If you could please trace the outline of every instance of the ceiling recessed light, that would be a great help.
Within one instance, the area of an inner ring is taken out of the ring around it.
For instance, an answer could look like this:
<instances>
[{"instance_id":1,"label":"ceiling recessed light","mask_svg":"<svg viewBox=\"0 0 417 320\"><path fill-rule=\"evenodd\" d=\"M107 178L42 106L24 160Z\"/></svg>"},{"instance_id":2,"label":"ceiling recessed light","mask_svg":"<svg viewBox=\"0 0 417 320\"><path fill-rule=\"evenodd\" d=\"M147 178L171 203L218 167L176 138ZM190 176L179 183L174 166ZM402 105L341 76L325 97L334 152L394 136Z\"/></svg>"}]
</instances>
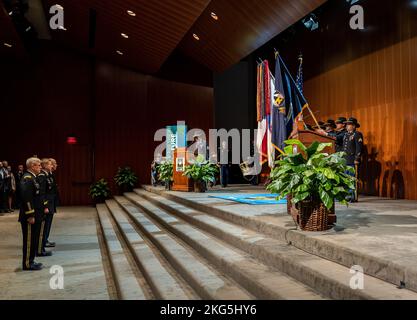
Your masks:
<instances>
[{"instance_id":1,"label":"ceiling recessed light","mask_svg":"<svg viewBox=\"0 0 417 320\"><path fill-rule=\"evenodd\" d=\"M123 52L119 50L117 50L116 53L120 55L123 55Z\"/></svg>"},{"instance_id":2,"label":"ceiling recessed light","mask_svg":"<svg viewBox=\"0 0 417 320\"><path fill-rule=\"evenodd\" d=\"M136 13L130 10L127 10L127 13L131 16L136 16Z\"/></svg>"},{"instance_id":3,"label":"ceiling recessed light","mask_svg":"<svg viewBox=\"0 0 417 320\"><path fill-rule=\"evenodd\" d=\"M212 12L211 11L211 16L214 20L218 20L219 18L216 13Z\"/></svg>"},{"instance_id":4,"label":"ceiling recessed light","mask_svg":"<svg viewBox=\"0 0 417 320\"><path fill-rule=\"evenodd\" d=\"M126 34L125 33L121 33L121 35L122 37L127 39L128 38L130 37Z\"/></svg>"},{"instance_id":5,"label":"ceiling recessed light","mask_svg":"<svg viewBox=\"0 0 417 320\"><path fill-rule=\"evenodd\" d=\"M194 39L198 40L199 42L200 39L198 35L194 33L193 35Z\"/></svg>"},{"instance_id":6,"label":"ceiling recessed light","mask_svg":"<svg viewBox=\"0 0 417 320\"><path fill-rule=\"evenodd\" d=\"M10 44L5 42L4 45L5 46L9 48L11 48L13 45Z\"/></svg>"}]
</instances>

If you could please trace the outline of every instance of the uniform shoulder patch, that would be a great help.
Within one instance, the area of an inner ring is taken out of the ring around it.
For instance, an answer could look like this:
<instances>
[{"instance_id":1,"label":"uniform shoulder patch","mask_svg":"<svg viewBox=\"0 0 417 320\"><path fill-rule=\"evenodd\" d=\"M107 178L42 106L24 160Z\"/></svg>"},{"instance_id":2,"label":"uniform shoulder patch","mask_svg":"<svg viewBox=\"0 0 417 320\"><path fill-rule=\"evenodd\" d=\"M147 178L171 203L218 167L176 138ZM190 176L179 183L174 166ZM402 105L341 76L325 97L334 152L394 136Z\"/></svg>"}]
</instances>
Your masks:
<instances>
[{"instance_id":1,"label":"uniform shoulder patch","mask_svg":"<svg viewBox=\"0 0 417 320\"><path fill-rule=\"evenodd\" d=\"M32 176L31 175L27 175L22 178L26 179L32 179Z\"/></svg>"}]
</instances>

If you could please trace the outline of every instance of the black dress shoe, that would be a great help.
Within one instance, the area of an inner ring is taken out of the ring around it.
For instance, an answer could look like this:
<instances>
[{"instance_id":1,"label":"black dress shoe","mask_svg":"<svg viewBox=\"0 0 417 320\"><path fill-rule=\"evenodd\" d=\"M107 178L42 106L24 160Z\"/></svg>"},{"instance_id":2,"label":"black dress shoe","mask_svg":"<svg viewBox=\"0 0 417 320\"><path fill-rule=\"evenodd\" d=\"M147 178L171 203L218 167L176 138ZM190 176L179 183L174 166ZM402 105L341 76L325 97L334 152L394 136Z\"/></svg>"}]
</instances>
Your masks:
<instances>
[{"instance_id":1,"label":"black dress shoe","mask_svg":"<svg viewBox=\"0 0 417 320\"><path fill-rule=\"evenodd\" d=\"M42 266L36 263L32 263L29 268L24 267L23 270L26 271L37 271L42 269Z\"/></svg>"},{"instance_id":2,"label":"black dress shoe","mask_svg":"<svg viewBox=\"0 0 417 320\"><path fill-rule=\"evenodd\" d=\"M45 251L40 254L37 254L38 257L41 257L52 256L52 252L48 251Z\"/></svg>"},{"instance_id":3,"label":"black dress shoe","mask_svg":"<svg viewBox=\"0 0 417 320\"><path fill-rule=\"evenodd\" d=\"M47 241L45 245L45 247L55 247L56 243L55 245L55 242L51 242Z\"/></svg>"}]
</instances>

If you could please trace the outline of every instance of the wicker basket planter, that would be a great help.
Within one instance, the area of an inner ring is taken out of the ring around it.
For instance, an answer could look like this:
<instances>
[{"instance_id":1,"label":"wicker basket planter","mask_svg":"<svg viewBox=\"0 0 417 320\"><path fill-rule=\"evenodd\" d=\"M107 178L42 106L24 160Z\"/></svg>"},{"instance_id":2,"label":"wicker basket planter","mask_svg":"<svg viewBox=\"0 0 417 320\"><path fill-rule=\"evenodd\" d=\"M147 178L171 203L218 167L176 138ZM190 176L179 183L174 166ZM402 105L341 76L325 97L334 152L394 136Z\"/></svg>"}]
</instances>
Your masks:
<instances>
[{"instance_id":1,"label":"wicker basket planter","mask_svg":"<svg viewBox=\"0 0 417 320\"><path fill-rule=\"evenodd\" d=\"M201 193L207 192L205 191L207 190L206 183L202 181L201 181L194 181L194 192Z\"/></svg>"},{"instance_id":2,"label":"wicker basket planter","mask_svg":"<svg viewBox=\"0 0 417 320\"><path fill-rule=\"evenodd\" d=\"M304 201L296 205L298 212L297 218L297 222L301 229L305 231L313 231L315 232L328 230L332 228L332 225L329 225L328 220L330 214L332 214L332 210L328 210L325 205L321 202L317 201Z\"/></svg>"},{"instance_id":3,"label":"wicker basket planter","mask_svg":"<svg viewBox=\"0 0 417 320\"><path fill-rule=\"evenodd\" d=\"M291 210L293 206L291 200L292 202L292 195L290 194L288 194L286 198L287 198L287 211L288 215L291 215L292 214L292 210Z\"/></svg>"},{"instance_id":4,"label":"wicker basket planter","mask_svg":"<svg viewBox=\"0 0 417 320\"><path fill-rule=\"evenodd\" d=\"M298 209L299 205L294 205L291 203L292 197L293 196L289 195L287 197L287 211L288 215L291 215L293 219L302 229L302 230L313 231L324 231L322 230L309 230L312 228L308 227L306 228L308 229L303 229L303 225L308 225L308 223L304 222L306 221L304 217L304 220L300 217L300 210ZM329 210L327 210L327 227L323 230L328 230L332 228L336 224L337 220L337 218L335 212L335 207L333 204L333 207ZM312 219L317 219L314 217L312 217Z\"/></svg>"},{"instance_id":5,"label":"wicker basket planter","mask_svg":"<svg viewBox=\"0 0 417 320\"><path fill-rule=\"evenodd\" d=\"M331 229L336 224L335 202L347 205L346 198L354 187L356 180L352 175L354 170L346 165L346 162L341 153L331 154L325 151L333 144L314 141L307 146L299 140L295 139L286 140L285 154L276 162L276 166L271 172L271 182L266 189L272 193L287 197L287 212L301 229L305 231L323 231Z\"/></svg>"}]
</instances>

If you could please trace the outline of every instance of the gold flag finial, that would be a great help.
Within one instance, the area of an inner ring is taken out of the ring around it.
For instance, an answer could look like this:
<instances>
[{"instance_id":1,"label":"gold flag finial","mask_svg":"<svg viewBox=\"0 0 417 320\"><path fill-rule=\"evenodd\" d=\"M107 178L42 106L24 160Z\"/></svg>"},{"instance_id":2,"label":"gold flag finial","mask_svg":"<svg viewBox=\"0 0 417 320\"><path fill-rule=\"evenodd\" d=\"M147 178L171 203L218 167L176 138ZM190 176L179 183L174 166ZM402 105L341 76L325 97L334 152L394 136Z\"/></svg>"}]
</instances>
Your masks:
<instances>
[{"instance_id":1,"label":"gold flag finial","mask_svg":"<svg viewBox=\"0 0 417 320\"><path fill-rule=\"evenodd\" d=\"M274 48L274 52L275 58L276 60L278 58L279 52L276 48Z\"/></svg>"}]
</instances>

